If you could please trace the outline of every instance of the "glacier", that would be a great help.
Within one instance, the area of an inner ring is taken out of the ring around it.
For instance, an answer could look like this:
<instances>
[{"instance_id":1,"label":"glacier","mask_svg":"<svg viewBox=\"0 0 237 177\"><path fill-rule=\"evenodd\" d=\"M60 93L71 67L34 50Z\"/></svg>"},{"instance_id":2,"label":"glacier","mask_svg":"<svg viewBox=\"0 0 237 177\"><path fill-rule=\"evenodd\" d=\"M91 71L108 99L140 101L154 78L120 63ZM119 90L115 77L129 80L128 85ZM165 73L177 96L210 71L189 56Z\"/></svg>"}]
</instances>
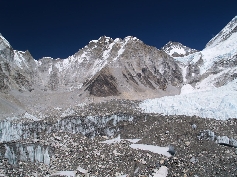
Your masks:
<instances>
[{"instance_id":1,"label":"glacier","mask_svg":"<svg viewBox=\"0 0 237 177\"><path fill-rule=\"evenodd\" d=\"M204 118L214 118L220 120L226 120L230 118L237 118L237 79L236 79L224 86L210 90L206 91L194 91L191 93L184 94L173 96L168 96L160 98L144 100L139 106L142 111L146 113L156 113L170 115L182 115L193 116L195 115Z\"/></svg>"},{"instance_id":2,"label":"glacier","mask_svg":"<svg viewBox=\"0 0 237 177\"><path fill-rule=\"evenodd\" d=\"M133 117L129 115L111 115L109 116L97 116L75 117L67 117L57 121L53 123L46 122L45 120L37 121L24 121L16 122L20 119L11 119L5 120L0 122L0 141L2 144L0 155L5 157L11 165L17 166L19 161L27 161L39 163L44 163L45 165L49 165L52 154L51 150L49 146L43 145L43 146L38 143L25 143L23 144L19 141L31 139L36 140L40 138L38 133L43 133L47 134L55 132L66 132L74 134L79 133L92 138L97 135L101 135L112 136L119 130L116 126L120 121L132 121Z\"/></svg>"},{"instance_id":3,"label":"glacier","mask_svg":"<svg viewBox=\"0 0 237 177\"><path fill-rule=\"evenodd\" d=\"M22 140L29 138L37 139L38 135L37 134L41 132L45 133L58 132L66 132L75 134L76 133L81 133L86 136L93 137L99 134L110 136L113 136L117 130L116 125L121 121L132 121L134 117L129 115L123 114L118 115L114 115L106 116L95 116L77 117L73 117L73 116L60 119L53 123L49 123L44 120L38 121L29 122L25 121L15 122L15 120L12 121L6 120L0 122L0 142L6 142Z\"/></svg>"}]
</instances>

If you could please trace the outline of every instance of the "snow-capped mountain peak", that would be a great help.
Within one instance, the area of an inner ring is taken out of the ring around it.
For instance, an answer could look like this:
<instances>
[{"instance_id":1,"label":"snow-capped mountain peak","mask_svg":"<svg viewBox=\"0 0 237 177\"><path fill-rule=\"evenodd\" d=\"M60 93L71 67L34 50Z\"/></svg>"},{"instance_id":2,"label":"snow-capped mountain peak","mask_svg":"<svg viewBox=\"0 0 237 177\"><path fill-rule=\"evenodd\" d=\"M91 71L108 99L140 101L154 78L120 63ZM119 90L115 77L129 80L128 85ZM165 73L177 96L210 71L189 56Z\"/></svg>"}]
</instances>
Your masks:
<instances>
[{"instance_id":1,"label":"snow-capped mountain peak","mask_svg":"<svg viewBox=\"0 0 237 177\"><path fill-rule=\"evenodd\" d=\"M233 34L237 32L237 16L235 16L221 31L206 44L206 48L211 48L226 40Z\"/></svg>"},{"instance_id":2,"label":"snow-capped mountain peak","mask_svg":"<svg viewBox=\"0 0 237 177\"><path fill-rule=\"evenodd\" d=\"M168 54L169 55L173 57L181 57L186 56L192 53L197 52L197 50L196 49L192 49L178 42L174 42L170 41L160 49L162 50Z\"/></svg>"}]
</instances>

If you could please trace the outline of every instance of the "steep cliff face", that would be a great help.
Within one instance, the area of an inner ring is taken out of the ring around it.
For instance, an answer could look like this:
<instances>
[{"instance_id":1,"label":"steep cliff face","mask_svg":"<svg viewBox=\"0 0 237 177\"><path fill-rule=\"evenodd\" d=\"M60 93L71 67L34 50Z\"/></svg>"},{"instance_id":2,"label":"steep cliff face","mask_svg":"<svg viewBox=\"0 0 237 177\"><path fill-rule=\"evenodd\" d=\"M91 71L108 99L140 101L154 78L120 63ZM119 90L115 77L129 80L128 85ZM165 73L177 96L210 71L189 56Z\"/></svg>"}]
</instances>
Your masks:
<instances>
[{"instance_id":1,"label":"steep cliff face","mask_svg":"<svg viewBox=\"0 0 237 177\"><path fill-rule=\"evenodd\" d=\"M3 72L7 69L5 69L8 65L8 63L1 63L0 66L0 90L3 92L7 92L9 89L9 76L5 74L7 73Z\"/></svg>"},{"instance_id":2,"label":"steep cliff face","mask_svg":"<svg viewBox=\"0 0 237 177\"><path fill-rule=\"evenodd\" d=\"M30 91L33 89L33 85L37 83L36 79L38 74L37 73L36 62L28 51L23 52L14 50L13 49L7 40L2 36L0 36L0 75L1 79L0 84L0 91L5 92L9 92L10 90L14 90L14 89L22 91Z\"/></svg>"},{"instance_id":3,"label":"steep cliff face","mask_svg":"<svg viewBox=\"0 0 237 177\"><path fill-rule=\"evenodd\" d=\"M0 55L1 62L3 59L4 59L8 61L13 61L14 55L13 49L7 40L0 34L0 52L1 50Z\"/></svg>"},{"instance_id":4,"label":"steep cliff face","mask_svg":"<svg viewBox=\"0 0 237 177\"><path fill-rule=\"evenodd\" d=\"M9 77L10 73L10 69L9 62L11 62L12 61L14 57L14 53L12 48L6 39L0 34L0 90L3 92L7 92L9 90L10 86L10 79Z\"/></svg>"}]
</instances>

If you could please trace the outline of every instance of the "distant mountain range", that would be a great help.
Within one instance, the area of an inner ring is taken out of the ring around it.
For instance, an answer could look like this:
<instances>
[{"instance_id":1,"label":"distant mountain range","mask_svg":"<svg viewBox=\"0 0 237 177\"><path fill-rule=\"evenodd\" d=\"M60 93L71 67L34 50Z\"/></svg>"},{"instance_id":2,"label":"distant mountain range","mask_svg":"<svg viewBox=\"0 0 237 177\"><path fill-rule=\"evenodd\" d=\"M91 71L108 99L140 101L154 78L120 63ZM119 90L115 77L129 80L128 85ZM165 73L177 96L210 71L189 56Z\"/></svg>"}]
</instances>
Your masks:
<instances>
[{"instance_id":1,"label":"distant mountain range","mask_svg":"<svg viewBox=\"0 0 237 177\"><path fill-rule=\"evenodd\" d=\"M67 107L76 105L80 103L85 103L92 100L96 102L114 98L119 99L142 100L167 96L180 95L187 87L190 92L198 92L220 87L225 85L237 78L237 17L234 17L227 25L224 29L208 42L205 48L201 51L189 48L178 42L169 42L160 49L145 44L140 40L135 37L129 36L123 39L113 39L109 37L103 36L96 40L91 41L83 48L73 55L65 59L54 59L49 57L45 57L39 60L35 60L29 51L20 51L14 50L8 41L0 34L0 111L3 115L16 114L23 114L25 111L38 114L55 107Z\"/></svg>"}]
</instances>

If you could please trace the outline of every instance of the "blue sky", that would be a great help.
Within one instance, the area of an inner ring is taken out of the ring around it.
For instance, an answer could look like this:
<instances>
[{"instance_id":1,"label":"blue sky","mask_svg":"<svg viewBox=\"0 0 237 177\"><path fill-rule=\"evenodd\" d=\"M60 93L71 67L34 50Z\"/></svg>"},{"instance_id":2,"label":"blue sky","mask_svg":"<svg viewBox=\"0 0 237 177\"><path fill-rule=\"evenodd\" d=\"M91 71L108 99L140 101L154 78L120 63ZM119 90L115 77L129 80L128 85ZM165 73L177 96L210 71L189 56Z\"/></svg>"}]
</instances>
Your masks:
<instances>
[{"instance_id":1,"label":"blue sky","mask_svg":"<svg viewBox=\"0 0 237 177\"><path fill-rule=\"evenodd\" d=\"M127 36L135 36L147 44L160 48L169 41L173 41L180 42L185 45L199 50L203 49L208 41L215 35L233 18L237 15L237 0L231 0L220 1L212 0L197 0L199 1L184 0L180 1L176 0L165 0L161 1L157 0L112 0L93 0L89 1L81 0L39 0L23 0L19 1L11 0L1 1L1 9L0 14L1 18L0 25L0 32L10 43L15 50L29 50L36 60L45 56L49 56L55 58L66 58L75 53L81 48L88 44L90 40L98 39L101 36L105 35L114 38L123 38Z\"/></svg>"}]
</instances>

